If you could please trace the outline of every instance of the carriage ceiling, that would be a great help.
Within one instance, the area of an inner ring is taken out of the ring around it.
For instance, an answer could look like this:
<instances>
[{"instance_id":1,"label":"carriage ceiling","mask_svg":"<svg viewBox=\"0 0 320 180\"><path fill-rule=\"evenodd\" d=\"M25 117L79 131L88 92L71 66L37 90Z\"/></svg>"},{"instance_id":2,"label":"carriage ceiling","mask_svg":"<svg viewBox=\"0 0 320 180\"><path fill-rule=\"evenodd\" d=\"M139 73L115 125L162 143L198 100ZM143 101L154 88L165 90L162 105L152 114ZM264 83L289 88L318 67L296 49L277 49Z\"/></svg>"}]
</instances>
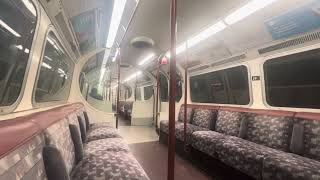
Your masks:
<instances>
[{"instance_id":1,"label":"carriage ceiling","mask_svg":"<svg viewBox=\"0 0 320 180\"><path fill-rule=\"evenodd\" d=\"M320 3L316 0L268 0L273 2L245 18L240 21L233 24L225 22L225 18L229 15L252 1L257 1L259 5L267 0L178 0L177 35L177 39L178 45L193 37L221 20L226 26L224 29L195 45L189 51L189 61L211 62L220 60L246 51L250 49L262 46L274 41L286 39L300 34L316 30L320 27ZM121 43L121 56L122 62L130 65L139 67L138 63L152 52L158 55L166 53L170 46L170 0L140 0L133 16L132 21ZM106 38L107 30L109 26L111 14L110 8L113 4L112 0L96 0L92 1L82 0L63 0L70 17L74 17L86 11L100 7L105 14L106 30L100 38ZM138 49L130 45L130 41L134 38L139 36L145 36L151 38L154 42L154 46L151 48ZM137 71L137 69L125 70L124 78ZM130 7L126 7L123 14L132 13ZM183 59L182 52L178 58L178 64ZM124 15L126 21L128 21L128 15ZM150 71L155 68L149 65ZM137 0L127 0L127 2L135 1ZM143 66L139 68L146 69ZM291 23L296 22L296 24Z\"/></svg>"}]
</instances>

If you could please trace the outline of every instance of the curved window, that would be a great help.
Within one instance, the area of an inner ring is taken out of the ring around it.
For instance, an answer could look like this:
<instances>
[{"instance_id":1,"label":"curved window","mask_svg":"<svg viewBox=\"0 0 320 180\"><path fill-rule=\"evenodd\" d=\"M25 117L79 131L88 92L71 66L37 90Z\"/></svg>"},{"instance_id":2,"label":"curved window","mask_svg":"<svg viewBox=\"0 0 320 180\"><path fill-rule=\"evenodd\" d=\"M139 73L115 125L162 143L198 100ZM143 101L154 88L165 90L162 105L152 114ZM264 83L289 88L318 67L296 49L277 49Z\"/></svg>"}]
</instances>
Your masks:
<instances>
[{"instance_id":1,"label":"curved window","mask_svg":"<svg viewBox=\"0 0 320 180\"><path fill-rule=\"evenodd\" d=\"M35 92L35 102L40 103L45 102L62 101L67 100L69 95L72 77L73 69L73 64L72 60L68 56L56 37L53 32L50 32L47 37L47 40L38 78L37 84Z\"/></svg>"},{"instance_id":2,"label":"curved window","mask_svg":"<svg viewBox=\"0 0 320 180\"><path fill-rule=\"evenodd\" d=\"M176 102L179 102L182 96L182 87L183 85L181 76L177 73L176 80L177 84L176 85Z\"/></svg>"},{"instance_id":3,"label":"curved window","mask_svg":"<svg viewBox=\"0 0 320 180\"><path fill-rule=\"evenodd\" d=\"M168 102L169 93L168 86L168 82L166 77L161 73L160 74L160 96L161 102ZM176 102L179 102L182 96L182 81L181 77L177 72L176 77Z\"/></svg>"},{"instance_id":4,"label":"curved window","mask_svg":"<svg viewBox=\"0 0 320 180\"><path fill-rule=\"evenodd\" d=\"M132 95L132 90L130 86L124 86L125 88L125 99L129 99Z\"/></svg>"},{"instance_id":5,"label":"curved window","mask_svg":"<svg viewBox=\"0 0 320 180\"><path fill-rule=\"evenodd\" d=\"M192 77L190 79L191 100L194 102L206 103L231 104L246 105L250 103L248 76L247 68L244 66L235 67L213 72L207 73Z\"/></svg>"},{"instance_id":6,"label":"curved window","mask_svg":"<svg viewBox=\"0 0 320 180\"><path fill-rule=\"evenodd\" d=\"M144 87L144 100L149 100L152 96L154 92L153 89L153 85L149 86Z\"/></svg>"},{"instance_id":7,"label":"curved window","mask_svg":"<svg viewBox=\"0 0 320 180\"><path fill-rule=\"evenodd\" d=\"M168 102L168 82L166 77L161 72L160 75L160 98L161 102Z\"/></svg>"},{"instance_id":8,"label":"curved window","mask_svg":"<svg viewBox=\"0 0 320 180\"><path fill-rule=\"evenodd\" d=\"M36 10L33 4L28 0L23 1L19 0L1 0L0 3L0 106L10 106L14 104L17 100L21 92L22 87L26 72L27 65L33 38L36 26L37 18Z\"/></svg>"}]
</instances>

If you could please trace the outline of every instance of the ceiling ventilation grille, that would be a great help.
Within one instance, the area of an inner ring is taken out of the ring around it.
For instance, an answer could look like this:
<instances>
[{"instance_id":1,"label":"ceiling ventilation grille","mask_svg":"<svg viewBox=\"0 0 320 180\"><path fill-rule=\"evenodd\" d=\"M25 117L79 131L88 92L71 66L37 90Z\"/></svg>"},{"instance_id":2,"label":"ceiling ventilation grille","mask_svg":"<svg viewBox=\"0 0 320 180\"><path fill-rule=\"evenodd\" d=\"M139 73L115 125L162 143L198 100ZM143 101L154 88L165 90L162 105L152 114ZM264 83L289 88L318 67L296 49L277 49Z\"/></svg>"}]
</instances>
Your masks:
<instances>
[{"instance_id":1,"label":"ceiling ventilation grille","mask_svg":"<svg viewBox=\"0 0 320 180\"><path fill-rule=\"evenodd\" d=\"M190 73L203 70L209 68L209 66L208 65L204 65L190 70L189 71Z\"/></svg>"},{"instance_id":2,"label":"ceiling ventilation grille","mask_svg":"<svg viewBox=\"0 0 320 180\"><path fill-rule=\"evenodd\" d=\"M264 48L258 50L259 54L263 54L278 50L286 48L303 44L309 42L317 40L320 40L320 32L316 32L309 34L298 38L286 41L275 45Z\"/></svg>"},{"instance_id":3,"label":"ceiling ventilation grille","mask_svg":"<svg viewBox=\"0 0 320 180\"><path fill-rule=\"evenodd\" d=\"M212 67L217 66L228 63L238 61L246 58L246 55L245 54L241 54L241 55L230 57L232 58L228 58L217 62L215 62L209 65Z\"/></svg>"}]
</instances>

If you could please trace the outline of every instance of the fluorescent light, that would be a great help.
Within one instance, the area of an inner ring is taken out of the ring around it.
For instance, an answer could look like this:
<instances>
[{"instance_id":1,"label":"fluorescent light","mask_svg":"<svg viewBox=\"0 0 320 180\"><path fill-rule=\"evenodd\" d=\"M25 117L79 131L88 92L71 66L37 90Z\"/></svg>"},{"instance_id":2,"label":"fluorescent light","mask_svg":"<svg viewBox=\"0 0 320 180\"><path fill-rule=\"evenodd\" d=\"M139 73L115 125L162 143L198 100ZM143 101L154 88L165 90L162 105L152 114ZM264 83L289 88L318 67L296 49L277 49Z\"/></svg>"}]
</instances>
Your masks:
<instances>
[{"instance_id":1,"label":"fluorescent light","mask_svg":"<svg viewBox=\"0 0 320 180\"><path fill-rule=\"evenodd\" d=\"M117 34L117 33L121 20L124 9L125 8L126 0L114 0L114 4L111 21L109 31L106 47L107 45L107 48L111 48L112 47Z\"/></svg>"},{"instance_id":2,"label":"fluorescent light","mask_svg":"<svg viewBox=\"0 0 320 180\"><path fill-rule=\"evenodd\" d=\"M197 44L202 41L219 32L226 28L227 26L224 22L220 21L218 22L206 29L201 32L195 36L190 39L188 39L188 46L191 47L195 46Z\"/></svg>"},{"instance_id":3,"label":"fluorescent light","mask_svg":"<svg viewBox=\"0 0 320 180\"><path fill-rule=\"evenodd\" d=\"M4 27L4 28L15 36L17 37L21 37L22 36L18 33L8 25L0 19L0 26Z\"/></svg>"},{"instance_id":4,"label":"fluorescent light","mask_svg":"<svg viewBox=\"0 0 320 180\"><path fill-rule=\"evenodd\" d=\"M263 8L276 1L277 0L253 0L251 1L239 9L229 15L225 18L225 22L229 25L233 24L243 19L257 11Z\"/></svg>"},{"instance_id":5,"label":"fluorescent light","mask_svg":"<svg viewBox=\"0 0 320 180\"><path fill-rule=\"evenodd\" d=\"M141 61L139 63L140 66L151 60L152 60L152 59L155 55L156 54L152 53L148 55Z\"/></svg>"},{"instance_id":6,"label":"fluorescent light","mask_svg":"<svg viewBox=\"0 0 320 180\"><path fill-rule=\"evenodd\" d=\"M36 16L36 10L33 5L29 0L22 0L22 1L25 5L28 10L35 16Z\"/></svg>"},{"instance_id":7,"label":"fluorescent light","mask_svg":"<svg viewBox=\"0 0 320 180\"><path fill-rule=\"evenodd\" d=\"M142 74L141 70L140 72L139 70L138 72L133 74L124 80L124 82L127 82L138 76Z\"/></svg>"},{"instance_id":8,"label":"fluorescent light","mask_svg":"<svg viewBox=\"0 0 320 180\"><path fill-rule=\"evenodd\" d=\"M115 55L112 60L112 62L115 62L117 57L119 53L119 49L117 49Z\"/></svg>"},{"instance_id":9,"label":"fluorescent light","mask_svg":"<svg viewBox=\"0 0 320 180\"><path fill-rule=\"evenodd\" d=\"M191 38L187 40L188 44L188 48L192 47L196 45L202 41L209 38L211 36L225 29L227 26L224 22L220 21L207 28L198 34ZM178 55L185 51L186 49L186 42L182 42L176 49L176 54ZM171 56L170 51L169 51L165 54L169 59Z\"/></svg>"},{"instance_id":10,"label":"fluorescent light","mask_svg":"<svg viewBox=\"0 0 320 180\"><path fill-rule=\"evenodd\" d=\"M43 62L42 65L44 67L48 69L52 69L53 68L49 65Z\"/></svg>"}]
</instances>

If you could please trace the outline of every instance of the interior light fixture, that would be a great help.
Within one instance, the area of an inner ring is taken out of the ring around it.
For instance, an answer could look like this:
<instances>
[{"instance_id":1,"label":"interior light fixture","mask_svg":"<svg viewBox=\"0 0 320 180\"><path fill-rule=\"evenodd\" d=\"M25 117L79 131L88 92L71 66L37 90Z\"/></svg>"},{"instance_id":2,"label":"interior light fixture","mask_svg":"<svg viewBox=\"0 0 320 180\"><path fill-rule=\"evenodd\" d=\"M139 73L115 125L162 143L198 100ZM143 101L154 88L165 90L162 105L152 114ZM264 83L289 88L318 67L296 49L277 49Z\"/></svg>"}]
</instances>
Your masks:
<instances>
[{"instance_id":1,"label":"interior light fixture","mask_svg":"<svg viewBox=\"0 0 320 180\"><path fill-rule=\"evenodd\" d=\"M111 48L113 45L121 20L125 6L126 2L126 0L114 0L114 4L113 9L111 21L109 31L106 47L109 48Z\"/></svg>"},{"instance_id":2,"label":"interior light fixture","mask_svg":"<svg viewBox=\"0 0 320 180\"><path fill-rule=\"evenodd\" d=\"M119 49L117 49L115 54L112 60L112 62L115 62L119 53Z\"/></svg>"},{"instance_id":3,"label":"interior light fixture","mask_svg":"<svg viewBox=\"0 0 320 180\"><path fill-rule=\"evenodd\" d=\"M0 19L0 26L4 27L4 28L15 36L17 37L21 37L22 36L18 33L3 21Z\"/></svg>"},{"instance_id":4,"label":"interior light fixture","mask_svg":"<svg viewBox=\"0 0 320 180\"><path fill-rule=\"evenodd\" d=\"M220 21L202 31L198 34L187 40L188 44L188 48L192 47L196 45L202 41L207 39L213 35L225 29L228 26L222 21ZM186 50L186 42L182 42L176 49L176 54L178 55L182 53ZM166 57L170 58L171 57L170 52L169 50L166 54Z\"/></svg>"},{"instance_id":5,"label":"interior light fixture","mask_svg":"<svg viewBox=\"0 0 320 180\"><path fill-rule=\"evenodd\" d=\"M22 0L22 1L28 10L35 16L36 16L36 10L33 5L29 0Z\"/></svg>"},{"instance_id":6,"label":"interior light fixture","mask_svg":"<svg viewBox=\"0 0 320 180\"><path fill-rule=\"evenodd\" d=\"M127 82L142 74L142 71L138 71L138 72L133 74L124 80L124 82Z\"/></svg>"},{"instance_id":7,"label":"interior light fixture","mask_svg":"<svg viewBox=\"0 0 320 180\"><path fill-rule=\"evenodd\" d=\"M155 57L155 55L156 54L152 53L148 55L143 59L143 60L138 63L138 65L142 66L143 65L149 61L152 60L153 57Z\"/></svg>"},{"instance_id":8,"label":"interior light fixture","mask_svg":"<svg viewBox=\"0 0 320 180\"><path fill-rule=\"evenodd\" d=\"M278 0L252 0L245 5L232 13L225 18L224 21L229 25L231 25L243 19L257 11L269 5Z\"/></svg>"},{"instance_id":9,"label":"interior light fixture","mask_svg":"<svg viewBox=\"0 0 320 180\"><path fill-rule=\"evenodd\" d=\"M225 29L228 26L222 21L220 21L207 28L195 36L189 39L188 40L188 47L192 47L196 45L202 41L209 38L210 37L215 34ZM185 43L184 46L185 48Z\"/></svg>"}]
</instances>

